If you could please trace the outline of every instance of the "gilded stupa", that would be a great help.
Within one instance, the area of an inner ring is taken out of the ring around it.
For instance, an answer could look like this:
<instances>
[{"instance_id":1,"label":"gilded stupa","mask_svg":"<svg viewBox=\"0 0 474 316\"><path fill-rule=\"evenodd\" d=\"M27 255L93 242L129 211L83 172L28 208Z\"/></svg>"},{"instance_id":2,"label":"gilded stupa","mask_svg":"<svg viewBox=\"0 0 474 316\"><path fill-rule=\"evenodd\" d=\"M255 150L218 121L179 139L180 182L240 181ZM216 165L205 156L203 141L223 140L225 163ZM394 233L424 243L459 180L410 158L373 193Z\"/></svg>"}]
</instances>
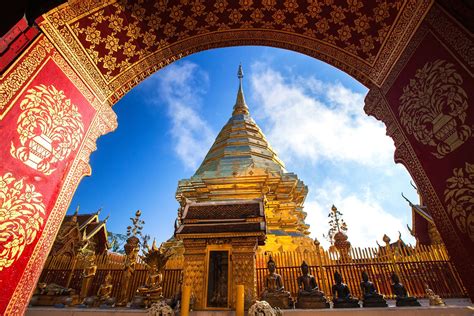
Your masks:
<instances>
[{"instance_id":1,"label":"gilded stupa","mask_svg":"<svg viewBox=\"0 0 474 316\"><path fill-rule=\"evenodd\" d=\"M279 159L262 132L251 116L244 97L243 86L243 72L240 65L238 71L239 86L236 100L231 117L220 132L200 166L191 178L179 181L176 195L177 199L185 198L194 202L209 202L257 199L263 199L267 224L267 237L265 245L259 247L259 252L266 251L276 252L287 251L301 251L313 249L313 243L309 236L308 226L305 222L306 213L302 209L308 190L306 185L293 173L286 171L284 163Z\"/></svg>"}]
</instances>

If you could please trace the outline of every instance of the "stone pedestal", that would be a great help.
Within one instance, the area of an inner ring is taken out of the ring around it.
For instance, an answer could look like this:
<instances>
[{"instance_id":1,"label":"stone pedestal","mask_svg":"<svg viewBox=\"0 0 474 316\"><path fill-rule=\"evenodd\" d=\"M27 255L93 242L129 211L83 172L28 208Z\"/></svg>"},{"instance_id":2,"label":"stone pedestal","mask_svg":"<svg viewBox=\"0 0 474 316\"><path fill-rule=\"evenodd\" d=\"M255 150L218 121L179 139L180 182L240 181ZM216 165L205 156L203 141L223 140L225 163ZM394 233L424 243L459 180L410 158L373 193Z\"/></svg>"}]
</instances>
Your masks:
<instances>
[{"instance_id":1,"label":"stone pedestal","mask_svg":"<svg viewBox=\"0 0 474 316\"><path fill-rule=\"evenodd\" d=\"M309 296L300 296L297 301L296 305L295 305L297 309L318 309L329 308L330 306L325 297Z\"/></svg>"},{"instance_id":2,"label":"stone pedestal","mask_svg":"<svg viewBox=\"0 0 474 316\"><path fill-rule=\"evenodd\" d=\"M421 306L421 305L416 298L412 297L408 297L410 298L397 298L396 301L396 305L397 307L412 306Z\"/></svg>"},{"instance_id":3,"label":"stone pedestal","mask_svg":"<svg viewBox=\"0 0 474 316\"><path fill-rule=\"evenodd\" d=\"M261 299L269 303L271 307L276 308L284 309L288 309L293 306L293 301L291 297L292 296L280 296L268 295L264 297Z\"/></svg>"},{"instance_id":4,"label":"stone pedestal","mask_svg":"<svg viewBox=\"0 0 474 316\"><path fill-rule=\"evenodd\" d=\"M51 306L60 305L62 304L66 306L75 305L79 304L80 300L79 299L79 295L76 294L72 295L54 295L42 294L33 295L33 296L30 302L31 306Z\"/></svg>"},{"instance_id":5,"label":"stone pedestal","mask_svg":"<svg viewBox=\"0 0 474 316\"><path fill-rule=\"evenodd\" d=\"M382 298L372 297L368 297L363 300L363 307L388 307L386 300Z\"/></svg>"},{"instance_id":6,"label":"stone pedestal","mask_svg":"<svg viewBox=\"0 0 474 316\"><path fill-rule=\"evenodd\" d=\"M358 302L359 301L353 300L348 300L346 301L338 301L334 302L334 308L359 308L360 306Z\"/></svg>"}]
</instances>

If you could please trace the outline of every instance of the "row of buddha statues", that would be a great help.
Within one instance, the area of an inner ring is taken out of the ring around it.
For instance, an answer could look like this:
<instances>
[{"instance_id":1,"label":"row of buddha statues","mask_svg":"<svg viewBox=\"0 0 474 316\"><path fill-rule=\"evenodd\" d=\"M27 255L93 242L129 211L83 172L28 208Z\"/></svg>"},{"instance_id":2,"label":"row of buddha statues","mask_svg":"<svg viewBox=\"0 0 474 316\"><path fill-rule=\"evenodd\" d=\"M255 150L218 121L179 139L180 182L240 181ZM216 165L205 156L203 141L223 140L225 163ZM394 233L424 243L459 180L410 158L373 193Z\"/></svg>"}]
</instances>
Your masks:
<instances>
[{"instance_id":1,"label":"row of buddha statues","mask_svg":"<svg viewBox=\"0 0 474 316\"><path fill-rule=\"evenodd\" d=\"M44 283L39 283L31 302L32 305L59 305L87 307L100 307L104 308L118 306L129 306L138 308L151 306L154 303L163 299L162 283L163 279L162 274L155 265L148 267L147 281L136 290L131 303L120 293L118 298L112 296L114 285L112 275L108 272L98 290L94 295L86 296L89 291L84 288L90 288L91 281L91 275L88 275L83 272L82 276L83 280L80 295L77 295L75 290L52 283L47 285ZM123 282L125 278L122 278L122 283L121 290L125 290L125 295L128 290L129 282ZM123 276L127 277L126 272Z\"/></svg>"},{"instance_id":2,"label":"row of buddha statues","mask_svg":"<svg viewBox=\"0 0 474 316\"><path fill-rule=\"evenodd\" d=\"M269 272L265 279L264 288L260 299L267 302L273 307L284 309L295 307L301 309L309 309L330 308L330 303L323 292L318 287L315 277L309 274L309 265L304 260L301 266L301 271L302 275L298 277L297 282L299 288L296 303L292 298L290 292L285 290L281 275L276 273L276 265L271 256L266 266ZM332 287L332 302L334 308L360 308L359 299L352 296L348 285L344 283L341 275L337 270L334 274L334 279L335 283ZM360 286L363 296L361 300L363 307L388 307L387 303L383 295L378 292L373 282L369 280L368 274L364 271L362 274L362 279ZM409 296L406 289L395 272L391 276L393 293L396 297L396 306L421 306L415 297Z\"/></svg>"}]
</instances>

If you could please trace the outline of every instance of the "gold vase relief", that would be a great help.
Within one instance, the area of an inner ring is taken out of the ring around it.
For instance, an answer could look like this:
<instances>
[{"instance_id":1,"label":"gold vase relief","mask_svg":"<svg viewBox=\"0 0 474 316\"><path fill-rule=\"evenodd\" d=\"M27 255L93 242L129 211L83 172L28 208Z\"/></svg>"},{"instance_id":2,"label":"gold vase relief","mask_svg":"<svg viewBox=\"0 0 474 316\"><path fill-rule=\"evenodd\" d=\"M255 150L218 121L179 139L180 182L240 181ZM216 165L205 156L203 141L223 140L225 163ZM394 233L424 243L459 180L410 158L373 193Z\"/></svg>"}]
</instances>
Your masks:
<instances>
[{"instance_id":1,"label":"gold vase relief","mask_svg":"<svg viewBox=\"0 0 474 316\"><path fill-rule=\"evenodd\" d=\"M27 183L22 179L16 179L11 173L7 173L0 177L0 271L11 266L21 255L24 250L26 245L31 244L34 240L44 221L45 212L45 208L42 195L35 191L35 186Z\"/></svg>"},{"instance_id":2,"label":"gold vase relief","mask_svg":"<svg viewBox=\"0 0 474 316\"><path fill-rule=\"evenodd\" d=\"M466 162L464 168L453 168L453 176L446 180L446 188L444 194L447 209L458 229L463 233L467 234L472 242L474 242L474 164L470 164Z\"/></svg>"},{"instance_id":3,"label":"gold vase relief","mask_svg":"<svg viewBox=\"0 0 474 316\"><path fill-rule=\"evenodd\" d=\"M21 146L15 147L12 141L10 152L13 157L21 161L28 166L49 176L55 169L55 165L69 156L72 151L76 150L80 143L84 132L84 128L81 116L76 105L66 98L63 91L58 90L53 86L40 85L26 91L29 92L20 104L21 113L18 118L17 125L17 130Z\"/></svg>"},{"instance_id":4,"label":"gold vase relief","mask_svg":"<svg viewBox=\"0 0 474 316\"><path fill-rule=\"evenodd\" d=\"M403 89L403 93L400 100L399 112L401 123L410 135L414 135L415 139L425 145L432 147L432 154L440 159L462 145L472 134L472 128L465 124L468 106L468 96L462 87L463 81L461 75L457 73L453 64L439 59L433 62L428 62L421 68L417 70L415 75Z\"/></svg>"}]
</instances>

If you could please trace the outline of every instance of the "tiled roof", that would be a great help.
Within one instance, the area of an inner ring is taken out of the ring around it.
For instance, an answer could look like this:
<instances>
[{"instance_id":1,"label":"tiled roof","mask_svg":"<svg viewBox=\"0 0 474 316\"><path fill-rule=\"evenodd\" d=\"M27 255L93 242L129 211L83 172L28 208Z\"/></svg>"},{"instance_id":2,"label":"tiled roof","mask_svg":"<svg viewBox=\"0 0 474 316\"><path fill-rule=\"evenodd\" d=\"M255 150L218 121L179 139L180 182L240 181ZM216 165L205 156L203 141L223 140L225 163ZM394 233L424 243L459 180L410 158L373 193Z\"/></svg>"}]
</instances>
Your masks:
<instances>
[{"instance_id":1,"label":"tiled roof","mask_svg":"<svg viewBox=\"0 0 474 316\"><path fill-rule=\"evenodd\" d=\"M186 213L185 220L188 219L242 219L252 217L256 217L260 216L260 205L257 201L256 203L222 204L212 205L193 205L189 206Z\"/></svg>"},{"instance_id":2,"label":"tiled roof","mask_svg":"<svg viewBox=\"0 0 474 316\"><path fill-rule=\"evenodd\" d=\"M214 233L231 233L236 232L240 233L245 232L261 232L262 230L260 223L228 223L226 224L213 225L211 224L203 224L193 225L187 224L183 225L181 230L178 232L181 234L194 234L207 233L205 234Z\"/></svg>"}]
</instances>

